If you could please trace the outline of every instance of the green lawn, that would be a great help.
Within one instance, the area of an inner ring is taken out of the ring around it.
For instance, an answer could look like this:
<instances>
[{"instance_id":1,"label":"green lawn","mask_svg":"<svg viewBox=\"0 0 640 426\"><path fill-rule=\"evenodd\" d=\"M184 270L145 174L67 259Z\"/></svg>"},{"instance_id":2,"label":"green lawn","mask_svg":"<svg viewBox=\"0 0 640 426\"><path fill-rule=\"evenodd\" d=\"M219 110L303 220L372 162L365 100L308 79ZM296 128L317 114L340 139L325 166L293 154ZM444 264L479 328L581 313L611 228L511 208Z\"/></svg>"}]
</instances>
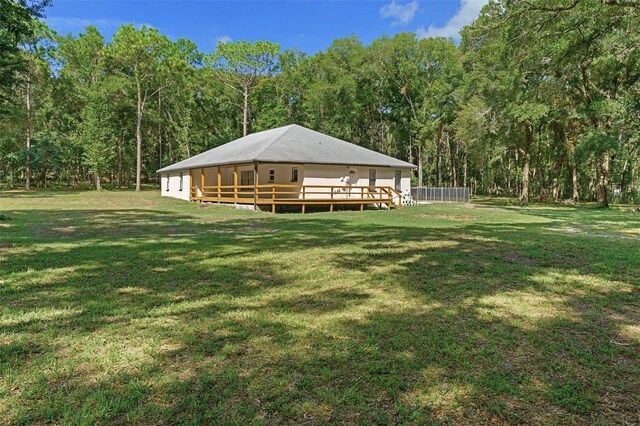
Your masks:
<instances>
[{"instance_id":1,"label":"green lawn","mask_svg":"<svg viewBox=\"0 0 640 426\"><path fill-rule=\"evenodd\" d=\"M522 209L499 204L433 205L389 211L274 215L214 206L207 208L161 197L155 192L0 192L0 212L12 219L0 221L0 423L283 424L454 424L500 423L561 424L631 424L640 422L640 215L629 207L609 209L538 206Z\"/></svg>"}]
</instances>

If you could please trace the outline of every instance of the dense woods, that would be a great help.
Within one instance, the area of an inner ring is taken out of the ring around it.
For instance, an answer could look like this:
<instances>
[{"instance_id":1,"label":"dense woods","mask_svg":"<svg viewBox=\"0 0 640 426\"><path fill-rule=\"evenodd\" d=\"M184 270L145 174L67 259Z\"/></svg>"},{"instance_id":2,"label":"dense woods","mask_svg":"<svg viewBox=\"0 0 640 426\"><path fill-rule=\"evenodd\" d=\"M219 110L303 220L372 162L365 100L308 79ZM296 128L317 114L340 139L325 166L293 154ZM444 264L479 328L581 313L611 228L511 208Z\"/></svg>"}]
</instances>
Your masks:
<instances>
[{"instance_id":1,"label":"dense woods","mask_svg":"<svg viewBox=\"0 0 640 426\"><path fill-rule=\"evenodd\" d=\"M203 52L188 39L171 40L153 28L122 25L109 41L92 26L78 36L56 34L42 22L41 13L47 2L0 0L0 45L0 183L6 187L93 186L128 187L157 182L156 169L252 132L296 123L417 164L415 185L471 187L474 193L518 197L522 205L532 201L595 200L605 207L610 201L640 202L640 6L633 1L595 0L492 0L473 24L464 28L459 46L444 38L417 39L414 33L383 36L364 46L356 37L335 40L326 50L312 55L284 50L272 42L220 43L214 52Z\"/></svg>"}]
</instances>

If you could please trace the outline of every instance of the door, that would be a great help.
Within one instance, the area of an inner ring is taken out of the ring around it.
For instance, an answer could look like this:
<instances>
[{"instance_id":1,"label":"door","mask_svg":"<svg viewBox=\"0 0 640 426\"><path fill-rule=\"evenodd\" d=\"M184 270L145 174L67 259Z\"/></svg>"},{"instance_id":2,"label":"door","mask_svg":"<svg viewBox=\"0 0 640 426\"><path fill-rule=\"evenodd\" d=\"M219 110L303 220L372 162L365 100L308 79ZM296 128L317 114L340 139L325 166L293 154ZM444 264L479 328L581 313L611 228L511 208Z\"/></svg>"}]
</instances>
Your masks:
<instances>
[{"instance_id":1,"label":"door","mask_svg":"<svg viewBox=\"0 0 640 426\"><path fill-rule=\"evenodd\" d=\"M369 181L368 185L371 187L376 186L376 169L369 169Z\"/></svg>"},{"instance_id":2,"label":"door","mask_svg":"<svg viewBox=\"0 0 640 426\"><path fill-rule=\"evenodd\" d=\"M401 170L395 170L394 184L397 191L401 191L401 176L402 178Z\"/></svg>"}]
</instances>

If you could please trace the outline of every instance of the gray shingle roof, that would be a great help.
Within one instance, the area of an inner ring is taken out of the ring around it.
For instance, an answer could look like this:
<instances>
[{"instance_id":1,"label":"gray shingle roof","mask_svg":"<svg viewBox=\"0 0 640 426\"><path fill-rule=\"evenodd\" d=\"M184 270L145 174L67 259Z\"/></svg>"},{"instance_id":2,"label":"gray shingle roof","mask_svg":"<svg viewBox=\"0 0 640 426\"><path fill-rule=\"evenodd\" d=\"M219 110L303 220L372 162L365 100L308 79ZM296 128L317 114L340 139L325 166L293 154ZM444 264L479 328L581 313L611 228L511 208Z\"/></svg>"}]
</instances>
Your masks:
<instances>
[{"instance_id":1,"label":"gray shingle roof","mask_svg":"<svg viewBox=\"0 0 640 426\"><path fill-rule=\"evenodd\" d=\"M158 170L158 172L163 172L221 165L260 162L295 163L330 164L370 166L405 168L415 168L414 165L342 140L341 140L295 124L251 134Z\"/></svg>"}]
</instances>

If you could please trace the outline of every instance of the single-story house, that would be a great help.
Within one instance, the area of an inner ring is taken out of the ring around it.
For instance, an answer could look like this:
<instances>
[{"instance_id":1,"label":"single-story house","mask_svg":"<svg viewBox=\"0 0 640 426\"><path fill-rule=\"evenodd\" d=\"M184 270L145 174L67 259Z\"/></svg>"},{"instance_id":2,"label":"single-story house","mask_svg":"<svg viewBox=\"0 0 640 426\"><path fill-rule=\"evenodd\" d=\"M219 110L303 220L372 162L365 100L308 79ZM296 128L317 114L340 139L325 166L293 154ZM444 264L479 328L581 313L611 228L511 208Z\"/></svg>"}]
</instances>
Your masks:
<instances>
[{"instance_id":1,"label":"single-story house","mask_svg":"<svg viewBox=\"0 0 640 426\"><path fill-rule=\"evenodd\" d=\"M276 213L278 206L300 206L304 213L307 206L326 206L332 211L335 205L349 205L358 207L373 206L381 209L401 206L402 194L410 191L410 171L416 167L409 163L315 131L298 125L289 125L248 135L169 166L160 169L162 195L187 200L233 204L258 209L267 208Z\"/></svg>"}]
</instances>

